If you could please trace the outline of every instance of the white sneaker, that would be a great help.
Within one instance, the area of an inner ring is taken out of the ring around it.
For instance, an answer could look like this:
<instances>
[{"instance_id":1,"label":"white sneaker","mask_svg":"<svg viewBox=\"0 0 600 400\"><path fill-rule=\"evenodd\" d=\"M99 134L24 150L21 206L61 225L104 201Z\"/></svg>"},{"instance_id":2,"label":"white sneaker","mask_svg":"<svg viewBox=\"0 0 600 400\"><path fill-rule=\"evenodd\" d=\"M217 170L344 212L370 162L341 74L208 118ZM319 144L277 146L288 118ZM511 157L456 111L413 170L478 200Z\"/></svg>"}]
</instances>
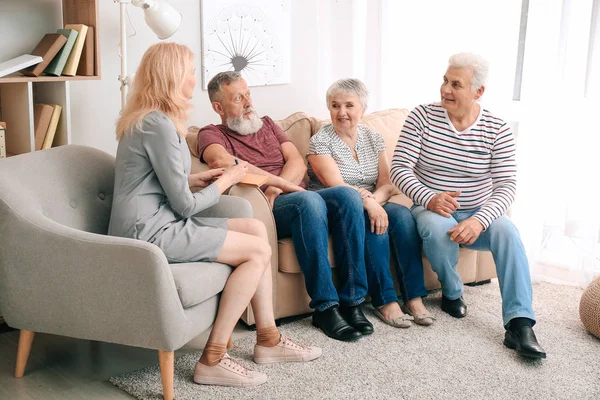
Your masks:
<instances>
[{"instance_id":1,"label":"white sneaker","mask_svg":"<svg viewBox=\"0 0 600 400\"><path fill-rule=\"evenodd\" d=\"M240 387L247 387L260 385L267 381L267 375L261 372L251 370L243 366L236 360L232 358L226 353L218 364L214 366L207 366L199 362L196 363L194 374L194 382L199 384Z\"/></svg>"},{"instance_id":2,"label":"white sneaker","mask_svg":"<svg viewBox=\"0 0 600 400\"><path fill-rule=\"evenodd\" d=\"M318 347L306 347L295 343L285 336L281 335L280 341L276 346L270 347L261 346L257 344L254 348L254 354L253 358L255 363L260 364L265 364L289 362L305 362L313 360L320 357L322 354L322 349Z\"/></svg>"}]
</instances>

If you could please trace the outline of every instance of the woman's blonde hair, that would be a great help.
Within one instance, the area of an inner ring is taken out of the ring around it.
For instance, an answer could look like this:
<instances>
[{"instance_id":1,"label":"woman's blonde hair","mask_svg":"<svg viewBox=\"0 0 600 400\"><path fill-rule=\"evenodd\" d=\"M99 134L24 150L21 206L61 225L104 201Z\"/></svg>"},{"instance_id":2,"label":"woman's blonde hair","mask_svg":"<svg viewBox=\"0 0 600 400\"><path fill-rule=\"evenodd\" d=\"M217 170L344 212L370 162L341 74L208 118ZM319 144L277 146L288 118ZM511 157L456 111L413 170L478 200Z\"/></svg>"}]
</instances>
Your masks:
<instances>
[{"instance_id":1,"label":"woman's blonde hair","mask_svg":"<svg viewBox=\"0 0 600 400\"><path fill-rule=\"evenodd\" d=\"M187 46L171 42L162 42L153 45L146 51L137 70L128 101L117 123L116 132L117 140L120 140L123 135L129 133L135 127L141 127L142 120L149 113L153 111L161 111L172 120L180 136L185 137L187 129L185 125L192 106L182 92L182 85L193 64L194 54Z\"/></svg>"}]
</instances>

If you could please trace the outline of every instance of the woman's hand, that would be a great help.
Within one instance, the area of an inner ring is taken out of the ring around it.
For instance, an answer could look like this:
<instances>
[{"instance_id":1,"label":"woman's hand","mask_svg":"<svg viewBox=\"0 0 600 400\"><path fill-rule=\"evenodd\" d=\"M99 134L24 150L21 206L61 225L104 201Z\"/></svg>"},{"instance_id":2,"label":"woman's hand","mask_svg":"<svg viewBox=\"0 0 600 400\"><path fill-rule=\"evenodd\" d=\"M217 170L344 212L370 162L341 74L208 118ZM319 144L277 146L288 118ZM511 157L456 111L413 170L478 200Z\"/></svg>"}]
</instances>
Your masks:
<instances>
[{"instance_id":1,"label":"woman's hand","mask_svg":"<svg viewBox=\"0 0 600 400\"><path fill-rule=\"evenodd\" d=\"M369 197L363 201L363 205L369 216L371 228L371 232L379 235L383 234L387 230L389 223L387 214L383 207L373 198Z\"/></svg>"},{"instance_id":2,"label":"woman's hand","mask_svg":"<svg viewBox=\"0 0 600 400\"><path fill-rule=\"evenodd\" d=\"M248 168L248 163L240 160L239 164L235 164L225 168L221 176L216 179L215 183L218 187L221 193L222 193L230 187L235 184L241 181L245 176L247 172Z\"/></svg>"},{"instance_id":3,"label":"woman's hand","mask_svg":"<svg viewBox=\"0 0 600 400\"><path fill-rule=\"evenodd\" d=\"M225 169L220 179L226 180L229 184L229 186L236 184L242 180L245 176L247 172L248 168L248 163L244 161L240 161L239 164L235 164L230 166Z\"/></svg>"},{"instance_id":4,"label":"woman's hand","mask_svg":"<svg viewBox=\"0 0 600 400\"><path fill-rule=\"evenodd\" d=\"M193 174L188 177L188 181L190 189L192 190L195 188L202 188L206 187L215 181L215 179L222 175L225 169L223 168L216 168L218 169L213 169Z\"/></svg>"}]
</instances>

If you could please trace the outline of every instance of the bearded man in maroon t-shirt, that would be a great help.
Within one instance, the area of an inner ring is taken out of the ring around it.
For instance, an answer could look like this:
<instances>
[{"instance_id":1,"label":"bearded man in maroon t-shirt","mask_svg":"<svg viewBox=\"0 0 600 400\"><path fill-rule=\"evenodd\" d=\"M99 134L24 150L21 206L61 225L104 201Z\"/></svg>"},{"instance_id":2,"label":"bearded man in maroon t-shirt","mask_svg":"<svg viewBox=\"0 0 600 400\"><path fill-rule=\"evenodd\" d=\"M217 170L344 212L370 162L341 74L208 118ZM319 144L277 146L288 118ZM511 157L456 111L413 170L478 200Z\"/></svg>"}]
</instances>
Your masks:
<instances>
[{"instance_id":1,"label":"bearded man in maroon t-shirt","mask_svg":"<svg viewBox=\"0 0 600 400\"><path fill-rule=\"evenodd\" d=\"M303 157L282 130L268 117L259 118L254 110L248 85L238 72L221 72L213 77L208 85L208 94L214 110L221 118L221 124L204 126L198 133L198 152L200 160L207 163L211 168L221 168L234 164L237 159L247 162L249 172L268 176L264 192L271 205L276 225L278 238L292 237L297 257L305 278L306 289L311 298L310 307L314 309L313 324L323 330L326 335L338 340L352 341L373 332L372 324L364 317L360 306L367 292L367 278L364 256L365 231L362 198L358 191L344 186L328 188L317 191L305 191L303 180L307 169ZM340 281L339 291L334 288L328 256L328 233L332 234L336 267Z\"/></svg>"}]
</instances>

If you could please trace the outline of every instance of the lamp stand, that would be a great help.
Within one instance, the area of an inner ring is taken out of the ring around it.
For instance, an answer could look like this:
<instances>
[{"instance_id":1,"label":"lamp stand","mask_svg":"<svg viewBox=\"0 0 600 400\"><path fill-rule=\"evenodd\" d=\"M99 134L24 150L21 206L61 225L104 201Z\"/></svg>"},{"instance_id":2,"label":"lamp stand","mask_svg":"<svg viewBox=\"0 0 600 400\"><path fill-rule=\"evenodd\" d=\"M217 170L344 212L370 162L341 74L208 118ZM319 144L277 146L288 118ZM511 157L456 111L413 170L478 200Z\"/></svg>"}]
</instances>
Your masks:
<instances>
[{"instance_id":1,"label":"lamp stand","mask_svg":"<svg viewBox=\"0 0 600 400\"><path fill-rule=\"evenodd\" d=\"M121 112L125 106L126 102L129 83L127 73L127 5L131 3L131 0L114 0L114 2L120 4L120 53L121 59L120 74L118 78L121 84L120 88L121 94Z\"/></svg>"},{"instance_id":2,"label":"lamp stand","mask_svg":"<svg viewBox=\"0 0 600 400\"><path fill-rule=\"evenodd\" d=\"M170 6L157 0L112 0L120 5L120 42L121 72L118 78L121 85L121 113L126 104L129 81L127 70L127 22L129 18L127 10L127 6L131 4L144 10L146 23L161 40L168 38L179 28L183 17Z\"/></svg>"}]
</instances>

